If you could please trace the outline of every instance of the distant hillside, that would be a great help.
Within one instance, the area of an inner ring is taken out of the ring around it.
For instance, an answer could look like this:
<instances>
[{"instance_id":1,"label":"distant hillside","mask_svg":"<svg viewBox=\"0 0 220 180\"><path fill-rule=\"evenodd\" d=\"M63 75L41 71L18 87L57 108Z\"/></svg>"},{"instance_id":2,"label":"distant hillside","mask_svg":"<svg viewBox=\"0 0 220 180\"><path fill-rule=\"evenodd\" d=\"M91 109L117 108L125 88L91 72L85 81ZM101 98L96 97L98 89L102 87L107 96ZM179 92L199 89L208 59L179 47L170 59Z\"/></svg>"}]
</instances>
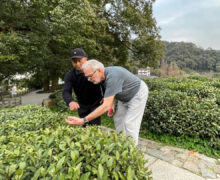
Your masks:
<instances>
[{"instance_id":1,"label":"distant hillside","mask_svg":"<svg viewBox=\"0 0 220 180\"><path fill-rule=\"evenodd\" d=\"M193 43L177 42L168 42L164 41L165 45L166 43L165 59L169 65L172 62L176 62L179 68L183 69L191 69L195 71L203 72L208 71L220 72L220 52L219 50L207 49L206 50L198 47L194 44Z\"/></svg>"}]
</instances>

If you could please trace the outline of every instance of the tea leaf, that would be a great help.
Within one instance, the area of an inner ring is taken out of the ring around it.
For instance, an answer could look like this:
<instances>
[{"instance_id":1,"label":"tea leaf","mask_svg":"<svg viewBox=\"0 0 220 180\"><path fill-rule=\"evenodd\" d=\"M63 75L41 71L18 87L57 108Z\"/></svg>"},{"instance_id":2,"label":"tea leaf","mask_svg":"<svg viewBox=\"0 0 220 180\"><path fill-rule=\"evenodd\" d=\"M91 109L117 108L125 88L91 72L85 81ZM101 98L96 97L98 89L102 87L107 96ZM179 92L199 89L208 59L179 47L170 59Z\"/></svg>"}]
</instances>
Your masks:
<instances>
[{"instance_id":1,"label":"tea leaf","mask_svg":"<svg viewBox=\"0 0 220 180\"><path fill-rule=\"evenodd\" d=\"M80 180L88 180L90 175L90 172L87 173L83 174L82 174L80 178Z\"/></svg>"},{"instance_id":2,"label":"tea leaf","mask_svg":"<svg viewBox=\"0 0 220 180\"><path fill-rule=\"evenodd\" d=\"M99 178L102 178L104 171L103 166L100 164L99 163L98 170L98 174Z\"/></svg>"},{"instance_id":3,"label":"tea leaf","mask_svg":"<svg viewBox=\"0 0 220 180\"><path fill-rule=\"evenodd\" d=\"M57 164L56 169L59 170L61 169L65 159L65 156L63 157L59 160Z\"/></svg>"}]
</instances>

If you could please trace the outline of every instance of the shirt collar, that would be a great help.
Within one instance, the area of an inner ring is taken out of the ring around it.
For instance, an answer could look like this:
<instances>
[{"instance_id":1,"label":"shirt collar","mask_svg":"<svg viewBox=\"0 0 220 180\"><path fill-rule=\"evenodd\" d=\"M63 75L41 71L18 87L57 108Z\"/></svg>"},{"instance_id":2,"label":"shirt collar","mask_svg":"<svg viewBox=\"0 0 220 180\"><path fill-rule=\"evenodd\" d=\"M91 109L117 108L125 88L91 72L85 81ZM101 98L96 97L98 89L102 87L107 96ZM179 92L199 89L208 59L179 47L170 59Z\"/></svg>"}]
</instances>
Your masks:
<instances>
[{"instance_id":1,"label":"shirt collar","mask_svg":"<svg viewBox=\"0 0 220 180\"><path fill-rule=\"evenodd\" d=\"M76 69L75 68L76 75L83 75L83 73L82 73Z\"/></svg>"}]
</instances>

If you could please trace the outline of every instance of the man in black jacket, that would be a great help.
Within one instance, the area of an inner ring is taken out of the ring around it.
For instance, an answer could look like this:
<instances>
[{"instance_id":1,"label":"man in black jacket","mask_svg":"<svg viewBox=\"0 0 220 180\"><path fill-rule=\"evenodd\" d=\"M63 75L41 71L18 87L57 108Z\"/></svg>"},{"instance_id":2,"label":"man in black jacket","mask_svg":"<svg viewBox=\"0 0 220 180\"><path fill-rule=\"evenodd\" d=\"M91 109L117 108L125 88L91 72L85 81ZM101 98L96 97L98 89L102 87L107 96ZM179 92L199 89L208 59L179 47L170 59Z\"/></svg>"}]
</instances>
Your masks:
<instances>
[{"instance_id":1,"label":"man in black jacket","mask_svg":"<svg viewBox=\"0 0 220 180\"><path fill-rule=\"evenodd\" d=\"M87 56L84 50L80 48L75 48L77 49L72 50L70 56L72 60L72 62L73 68L67 73L65 77L65 81L63 91L63 98L66 103L69 107L71 111L78 110L78 116L82 118L89 114L100 105L101 100L102 102L103 94L103 89L100 84L92 84L94 83L88 81L86 77L85 77L81 68L83 64L87 61ZM94 121L89 122L88 125L101 125L101 117L97 117ZM74 90L78 102L75 101L72 96L72 89Z\"/></svg>"}]
</instances>

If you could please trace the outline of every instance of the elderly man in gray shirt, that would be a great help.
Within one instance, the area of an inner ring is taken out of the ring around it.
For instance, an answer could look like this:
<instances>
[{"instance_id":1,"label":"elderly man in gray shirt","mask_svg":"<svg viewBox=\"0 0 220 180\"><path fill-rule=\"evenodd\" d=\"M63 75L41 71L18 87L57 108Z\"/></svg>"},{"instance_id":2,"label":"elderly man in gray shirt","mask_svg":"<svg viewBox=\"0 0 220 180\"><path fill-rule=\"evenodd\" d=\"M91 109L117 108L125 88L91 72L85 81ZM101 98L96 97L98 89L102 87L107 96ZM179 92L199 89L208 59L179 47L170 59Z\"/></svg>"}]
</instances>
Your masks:
<instances>
[{"instance_id":1,"label":"elderly man in gray shirt","mask_svg":"<svg viewBox=\"0 0 220 180\"><path fill-rule=\"evenodd\" d=\"M88 60L82 67L83 71L88 80L94 83L94 84L103 83L105 88L104 99L103 103L92 112L84 118L80 118L72 116L69 116L66 120L66 122L72 125L82 125L92 120L108 111L110 108L114 114L115 100L118 100L117 110L114 116L114 121L117 132L123 131L128 135L133 137L137 146L138 142L139 131L142 119L148 96L148 87L144 82L124 68L117 66L108 67L104 68L103 64L96 60Z\"/></svg>"}]
</instances>

